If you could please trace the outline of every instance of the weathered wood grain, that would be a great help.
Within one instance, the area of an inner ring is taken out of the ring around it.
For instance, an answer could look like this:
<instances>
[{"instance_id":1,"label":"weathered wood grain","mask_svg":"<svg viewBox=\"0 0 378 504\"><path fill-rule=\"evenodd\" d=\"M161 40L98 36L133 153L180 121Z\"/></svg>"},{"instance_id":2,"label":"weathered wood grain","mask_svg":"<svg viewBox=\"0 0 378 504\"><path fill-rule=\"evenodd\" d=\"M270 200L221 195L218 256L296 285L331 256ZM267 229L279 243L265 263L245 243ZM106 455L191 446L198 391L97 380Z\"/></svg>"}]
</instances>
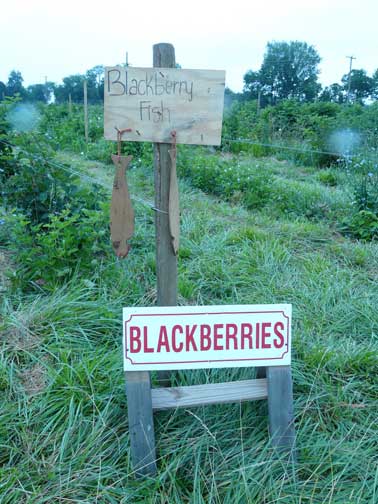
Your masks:
<instances>
[{"instance_id":1,"label":"weathered wood grain","mask_svg":"<svg viewBox=\"0 0 378 504\"><path fill-rule=\"evenodd\" d=\"M121 129L131 127L132 131L128 137L128 141L145 141L169 143L171 131L175 130L179 133L178 142L183 144L220 145L222 124L225 82L225 72L216 70L188 70L173 68L161 49L162 59L152 68L120 67L108 67L105 71L104 102L104 137L109 140L117 140L115 127ZM161 46L170 44L157 44Z\"/></svg>"},{"instance_id":2,"label":"weathered wood grain","mask_svg":"<svg viewBox=\"0 0 378 504\"><path fill-rule=\"evenodd\" d=\"M127 256L129 249L128 241L132 236L134 232L134 211L132 206L126 179L126 170L131 161L132 156L124 156L112 155L112 160L116 168L113 187L110 213L111 219L110 225L111 233L111 239L113 247L117 257L123 258Z\"/></svg>"},{"instance_id":3,"label":"weathered wood grain","mask_svg":"<svg viewBox=\"0 0 378 504\"><path fill-rule=\"evenodd\" d=\"M177 152L175 143L169 151L170 156L171 160L170 183L169 194L169 225L172 243L173 250L175 255L177 255L179 247L180 235L180 219L179 196L178 182L177 177L176 160ZM176 141L176 135L175 138Z\"/></svg>"},{"instance_id":4,"label":"weathered wood grain","mask_svg":"<svg viewBox=\"0 0 378 504\"><path fill-rule=\"evenodd\" d=\"M209 384L166 388L152 389L151 393L152 397L152 406L155 410L172 408L202 406L205 405L246 401L263 399L267 397L267 379L262 379L258 380L247 380L214 384Z\"/></svg>"},{"instance_id":5,"label":"weathered wood grain","mask_svg":"<svg viewBox=\"0 0 378 504\"><path fill-rule=\"evenodd\" d=\"M280 451L287 451L295 457L295 430L294 423L293 400L291 366L281 366L279 367L267 367L268 399L269 421L269 428L272 445Z\"/></svg>"},{"instance_id":6,"label":"weathered wood grain","mask_svg":"<svg viewBox=\"0 0 378 504\"><path fill-rule=\"evenodd\" d=\"M157 142L154 146L154 174L155 196L155 207L157 210L155 214L156 252L157 286L157 306L177 306L177 257L173 250L171 233L169 223L169 201L171 166L171 158L169 152L171 148L172 136L170 130L167 144ZM175 59L175 51L173 45L164 43L153 45L153 67L174 68L176 64ZM158 374L159 383L169 385L171 373L168 371L161 371Z\"/></svg>"},{"instance_id":7,"label":"weathered wood grain","mask_svg":"<svg viewBox=\"0 0 378 504\"><path fill-rule=\"evenodd\" d=\"M266 368L262 366L260 366L256 368L256 378L266 378Z\"/></svg>"},{"instance_id":8,"label":"weathered wood grain","mask_svg":"<svg viewBox=\"0 0 378 504\"><path fill-rule=\"evenodd\" d=\"M133 468L138 476L153 475L156 473L156 458L155 439L151 393L150 374L147 372L125 372L126 384L126 390L128 410L129 434L130 438L131 456Z\"/></svg>"}]
</instances>

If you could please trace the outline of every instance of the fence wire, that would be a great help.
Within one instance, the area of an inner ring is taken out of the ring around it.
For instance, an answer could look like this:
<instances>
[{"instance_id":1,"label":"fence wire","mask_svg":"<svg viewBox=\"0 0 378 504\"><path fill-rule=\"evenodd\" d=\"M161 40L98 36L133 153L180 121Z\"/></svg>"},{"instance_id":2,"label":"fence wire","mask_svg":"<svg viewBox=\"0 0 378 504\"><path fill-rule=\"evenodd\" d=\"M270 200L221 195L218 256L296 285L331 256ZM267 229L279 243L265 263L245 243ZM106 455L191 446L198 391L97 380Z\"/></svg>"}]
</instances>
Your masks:
<instances>
[{"instance_id":1,"label":"fence wire","mask_svg":"<svg viewBox=\"0 0 378 504\"><path fill-rule=\"evenodd\" d=\"M0 143L8 146L31 157L37 161L41 161L48 164L53 167L63 170L70 174L76 175L83 180L100 186L109 191L111 190L111 187L102 180L88 175L63 164L32 153L28 151L5 140L0 139ZM160 211L150 202L144 200L135 196L131 196L132 200L154 211Z\"/></svg>"},{"instance_id":2,"label":"fence wire","mask_svg":"<svg viewBox=\"0 0 378 504\"><path fill-rule=\"evenodd\" d=\"M242 138L238 138L234 139L226 137L222 137L222 143L242 143L257 146L265 147L275 149L279 149L293 151L305 154L321 154L333 156L338 157L344 157L350 155L350 153L345 154L338 152L313 149L302 149L298 147L289 146L280 144L273 144L264 142L260 142L248 139Z\"/></svg>"},{"instance_id":3,"label":"fence wire","mask_svg":"<svg viewBox=\"0 0 378 504\"><path fill-rule=\"evenodd\" d=\"M343 153L330 150L313 149L305 148L306 149L287 145L257 141L246 138L236 138L222 137L222 144L244 144L279 150L283 150L290 151L302 154L307 154L326 155L335 157L338 159L350 159L354 153L349 151ZM93 184L97 184L109 191L110 187L104 181L76 170L59 162L34 154L4 139L0 139L0 143L6 145L11 148L24 153L36 160L45 162L54 167L78 176L82 179ZM132 200L154 211L160 211L152 203L131 195ZM375 149L371 147L371 152L377 153Z\"/></svg>"}]
</instances>

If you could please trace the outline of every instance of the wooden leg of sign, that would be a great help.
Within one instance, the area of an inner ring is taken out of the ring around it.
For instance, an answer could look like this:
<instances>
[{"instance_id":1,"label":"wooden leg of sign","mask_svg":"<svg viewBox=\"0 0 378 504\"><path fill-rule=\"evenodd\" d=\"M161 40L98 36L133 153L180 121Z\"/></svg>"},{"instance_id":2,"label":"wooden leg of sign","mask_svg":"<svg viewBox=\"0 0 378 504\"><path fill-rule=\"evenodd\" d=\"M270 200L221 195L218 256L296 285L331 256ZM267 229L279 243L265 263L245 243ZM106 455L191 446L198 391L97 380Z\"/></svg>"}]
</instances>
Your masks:
<instances>
[{"instance_id":1,"label":"wooden leg of sign","mask_svg":"<svg viewBox=\"0 0 378 504\"><path fill-rule=\"evenodd\" d=\"M156 454L151 393L150 372L125 372L126 384L126 391L128 407L128 414L131 456L132 464L137 476L151 476L156 474Z\"/></svg>"},{"instance_id":2,"label":"wooden leg of sign","mask_svg":"<svg viewBox=\"0 0 378 504\"><path fill-rule=\"evenodd\" d=\"M269 430L272 444L278 451L289 452L290 458L295 459L295 430L294 425L293 402L291 366L280 366L278 367L267 367L268 395L269 425Z\"/></svg>"},{"instance_id":3,"label":"wooden leg of sign","mask_svg":"<svg viewBox=\"0 0 378 504\"><path fill-rule=\"evenodd\" d=\"M257 379L261 379L266 378L266 367L257 367L256 370L256 377Z\"/></svg>"},{"instance_id":4,"label":"wooden leg of sign","mask_svg":"<svg viewBox=\"0 0 378 504\"><path fill-rule=\"evenodd\" d=\"M156 258L157 284L157 306L177 306L177 257L174 252L172 245L172 241L169 224L169 198L171 163L171 159L169 152L172 144L156 143L154 147L155 200ZM175 51L173 45L164 43L153 45L153 67L175 68ZM170 371L163 371L158 373L159 386L166 386L170 385Z\"/></svg>"}]
</instances>

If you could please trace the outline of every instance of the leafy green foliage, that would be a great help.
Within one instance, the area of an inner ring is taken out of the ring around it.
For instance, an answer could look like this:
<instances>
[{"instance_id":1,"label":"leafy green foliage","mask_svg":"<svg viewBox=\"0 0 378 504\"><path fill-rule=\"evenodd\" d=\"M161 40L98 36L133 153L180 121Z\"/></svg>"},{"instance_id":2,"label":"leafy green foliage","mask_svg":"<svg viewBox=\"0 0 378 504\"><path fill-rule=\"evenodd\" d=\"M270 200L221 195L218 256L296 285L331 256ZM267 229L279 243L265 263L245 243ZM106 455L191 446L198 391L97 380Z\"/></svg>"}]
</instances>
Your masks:
<instances>
[{"instance_id":1,"label":"leafy green foliage","mask_svg":"<svg viewBox=\"0 0 378 504\"><path fill-rule=\"evenodd\" d=\"M346 91L348 90L350 84L350 94L349 99L353 102L363 103L365 99L372 95L373 89L373 78L369 77L364 69L353 69L350 74L345 74L341 79L343 84Z\"/></svg>"},{"instance_id":2,"label":"leafy green foliage","mask_svg":"<svg viewBox=\"0 0 378 504\"><path fill-rule=\"evenodd\" d=\"M46 82L45 84L32 84L27 87L27 95L26 97L28 102L32 102L47 103L51 100L54 90L54 83L50 82Z\"/></svg>"},{"instance_id":3,"label":"leafy green foliage","mask_svg":"<svg viewBox=\"0 0 378 504\"><path fill-rule=\"evenodd\" d=\"M68 166L58 164L50 160L53 156L51 148L38 137L34 136L31 143L29 137L20 134L17 138L17 147L12 150L13 157L3 171L2 175L4 204L12 208L16 207L29 220L32 225L48 222L51 214L58 214L67 208L73 211L84 208L91 209L96 208L101 197L102 192L100 187L95 187L90 191L83 189L80 183L80 175L73 174Z\"/></svg>"},{"instance_id":4,"label":"leafy green foliage","mask_svg":"<svg viewBox=\"0 0 378 504\"><path fill-rule=\"evenodd\" d=\"M6 99L0 103L0 183L2 183L6 173L9 169L9 164L12 159L12 151L11 147L7 143L8 134L10 130L10 126L7 115L10 107L13 105L14 101L13 99Z\"/></svg>"},{"instance_id":5,"label":"leafy green foliage","mask_svg":"<svg viewBox=\"0 0 378 504\"><path fill-rule=\"evenodd\" d=\"M6 87L6 95L10 97L15 97L17 96L23 99L26 95L26 91L22 84L24 80L22 76L20 71L12 70L9 75L8 80Z\"/></svg>"},{"instance_id":6,"label":"leafy green foliage","mask_svg":"<svg viewBox=\"0 0 378 504\"><path fill-rule=\"evenodd\" d=\"M54 86L54 93L56 102L60 104L67 103L71 97L72 102L77 103L83 103L84 95L84 81L87 80L87 95L88 103L94 104L103 102L104 90L104 68L101 64L94 67L87 71L85 75L81 74L71 75L63 78L63 84Z\"/></svg>"},{"instance_id":7,"label":"leafy green foliage","mask_svg":"<svg viewBox=\"0 0 378 504\"><path fill-rule=\"evenodd\" d=\"M0 241L13 249L15 259L19 265L12 276L13 284L22 289L27 289L32 283L49 288L70 278L78 271L84 275L99 263L109 249L109 241L107 237L108 210L103 203L106 194L102 187L96 184L88 188L82 184L80 172L73 173L71 167L54 161L54 152L44 136L33 134L5 135L7 151L1 155L2 167L0 177L2 188L2 211L4 217L0 231Z\"/></svg>"},{"instance_id":8,"label":"leafy green foliage","mask_svg":"<svg viewBox=\"0 0 378 504\"><path fill-rule=\"evenodd\" d=\"M346 102L346 95L344 86L337 83L334 83L329 86L323 88L319 96L320 101L336 103L341 104Z\"/></svg>"},{"instance_id":9,"label":"leafy green foliage","mask_svg":"<svg viewBox=\"0 0 378 504\"><path fill-rule=\"evenodd\" d=\"M320 62L320 57L314 47L304 42L296 41L289 42L268 42L262 65L258 72L249 71L244 77L245 85L245 91L249 94L251 98L257 98L259 93L264 104L274 104L284 99L296 99L300 101L312 101L317 95L321 87L317 80L319 71L317 67Z\"/></svg>"},{"instance_id":10,"label":"leafy green foliage","mask_svg":"<svg viewBox=\"0 0 378 504\"><path fill-rule=\"evenodd\" d=\"M269 446L266 403L219 405L191 411L161 413L155 416L159 477L135 482L130 459L120 332L121 306L152 305L156 302L153 212L139 201L135 202L136 230L128 260L117 263L111 255L108 233L108 194L104 195L98 186L88 186L87 171L111 187L111 168L86 161L85 157L107 158L111 145L101 140L101 116L94 107L90 145L82 144L80 108L74 106L71 119L66 105L45 107L47 118L43 119L43 139L37 133L17 136L17 149L5 148L2 164L4 184L20 185L17 210L9 199L0 221L0 241L12 254L11 280L18 289L2 291L0 329L3 352L0 356L0 436L2 440L0 485L1 499L7 503L32 502L187 503L237 504L270 502L295 503L375 503L378 492L376 467L378 362L377 269L376 162L372 151L360 158L347 156L345 162L321 171L309 164L310 154L296 154L296 164L275 158L257 159L250 154L272 154L283 157L281 149L249 144L241 154L178 146L182 245L178 254L180 304L231 304L281 302L293 303L293 370L298 461L293 468ZM328 130L351 128L361 135L360 149L376 142L377 107L339 107L333 103L299 106L292 101L256 114L256 103L239 104L227 119L230 135L295 147L325 145ZM143 200L153 201L151 146L125 144L124 148L135 153L134 167L128 174L131 194ZM253 378L251 369L192 371L172 375L172 384L185 385ZM29 195L35 182L56 196L34 203ZM65 151L66 165L54 161L54 152L60 148L83 153L81 157ZM345 217L347 221L343 235L337 232ZM9 135L5 120L4 135Z\"/></svg>"},{"instance_id":11,"label":"leafy green foliage","mask_svg":"<svg viewBox=\"0 0 378 504\"><path fill-rule=\"evenodd\" d=\"M272 179L269 173L260 170L258 165L249 165L237 163L221 156L207 156L199 150L197 156L184 155L181 161L179 156L179 173L184 176L190 178L192 184L203 191L209 193L219 196L228 200L240 201L248 208L252 208L265 205L269 199L269 195Z\"/></svg>"},{"instance_id":12,"label":"leafy green foliage","mask_svg":"<svg viewBox=\"0 0 378 504\"><path fill-rule=\"evenodd\" d=\"M378 162L376 158L371 159L367 159L363 157L355 157L346 160L344 168L347 172L349 176L348 182L353 195L352 207L350 213L342 222L342 228L344 232L359 239L368 240L376 239L378 232Z\"/></svg>"},{"instance_id":13,"label":"leafy green foliage","mask_svg":"<svg viewBox=\"0 0 378 504\"><path fill-rule=\"evenodd\" d=\"M73 152L79 153L89 159L97 160L105 163L112 164L111 155L117 152L116 142L112 142L106 141L103 137L103 107L95 105L89 108L89 143L86 145L84 134L84 115L82 106L74 104L70 113L70 111L67 104L58 105L51 104L43 109L43 115L40 122L39 129L46 137L50 144L57 150L69 150ZM134 156L134 163L141 159L152 162L152 148L150 143L128 142L122 142L122 153L126 153Z\"/></svg>"},{"instance_id":14,"label":"leafy green foliage","mask_svg":"<svg viewBox=\"0 0 378 504\"><path fill-rule=\"evenodd\" d=\"M328 102L304 103L302 104L295 100L285 100L274 106L266 107L257 114L256 102L235 103L229 110L224 119L223 138L222 143L224 150L243 151L259 155L277 155L282 158L312 165L327 166L344 156L377 149L378 145L378 104L363 106L358 104L346 106Z\"/></svg>"},{"instance_id":15,"label":"leafy green foliage","mask_svg":"<svg viewBox=\"0 0 378 504\"><path fill-rule=\"evenodd\" d=\"M370 211L366 210L359 210L358 212L353 214L349 220L345 220L344 223L345 227L343 228L345 233L351 235L357 238L365 240L370 240L378 237L378 216L374 213Z\"/></svg>"},{"instance_id":16,"label":"leafy green foliage","mask_svg":"<svg viewBox=\"0 0 378 504\"><path fill-rule=\"evenodd\" d=\"M1 497L5 503L43 502L164 503L184 504L210 502L215 504L278 503L374 503L378 494L376 459L378 430L376 401L378 354L377 279L378 243L355 242L336 233L329 220L311 221L294 213L278 213L270 204L249 211L244 207L207 196L194 188L189 178L180 181L182 246L179 261L180 304L197 304L287 302L293 303L293 374L298 460L294 467L273 450L268 440L266 401L163 412L154 416L158 456L158 477L136 481L131 463L121 344L121 307L154 305L155 299L153 212L137 204L136 246L123 263L102 259L87 248L89 264L94 256L100 261L91 267L79 262L85 273L64 277L27 296L6 292L2 299L0 326L3 353L0 357L0 385L3 400L0 404L1 465ZM282 191L289 185L290 197L304 198L319 191L338 201L349 201L344 180L352 177L340 168L338 187L329 187L317 181L318 170L272 159L259 161L259 171L268 170ZM171 384L183 386L254 378L253 369L213 370L173 372ZM129 173L130 190L144 200L151 198L153 182L151 166L138 166ZM71 251L59 239L80 221L71 226L56 222L50 230L59 245L49 244L53 258L57 250ZM211 166L214 152L182 147L177 158L203 157L202 164ZM227 154L225 164L256 165L251 155L233 159ZM73 156L74 169L92 166ZM101 218L93 217L93 230L102 228ZM56 258L59 270L65 266Z\"/></svg>"},{"instance_id":17,"label":"leafy green foliage","mask_svg":"<svg viewBox=\"0 0 378 504\"><path fill-rule=\"evenodd\" d=\"M74 274L84 278L99 266L110 250L108 233L109 209L107 205L101 205L98 211L85 209L73 212L67 208L56 215L51 215L47 223L30 226L24 217L16 215L10 218L11 222L11 248L14 248L15 258L19 264L11 278L14 286L27 289L31 282L50 289L70 279Z\"/></svg>"},{"instance_id":18,"label":"leafy green foliage","mask_svg":"<svg viewBox=\"0 0 378 504\"><path fill-rule=\"evenodd\" d=\"M337 176L335 172L330 170L323 170L318 173L317 177L320 182L326 185L331 186L336 186L337 184Z\"/></svg>"}]
</instances>

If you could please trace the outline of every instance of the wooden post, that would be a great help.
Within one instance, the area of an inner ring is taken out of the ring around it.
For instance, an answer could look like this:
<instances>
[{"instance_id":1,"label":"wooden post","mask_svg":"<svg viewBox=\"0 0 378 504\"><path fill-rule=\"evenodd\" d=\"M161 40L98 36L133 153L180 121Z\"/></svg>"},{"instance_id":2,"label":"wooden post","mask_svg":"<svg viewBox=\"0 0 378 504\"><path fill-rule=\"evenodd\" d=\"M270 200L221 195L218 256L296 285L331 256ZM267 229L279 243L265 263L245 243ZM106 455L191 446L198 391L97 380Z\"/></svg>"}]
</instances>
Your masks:
<instances>
[{"instance_id":1,"label":"wooden post","mask_svg":"<svg viewBox=\"0 0 378 504\"><path fill-rule=\"evenodd\" d=\"M260 379L227 384L217 384L200 386L151 389L150 373L145 371L131 371L125 373L132 464L137 476L156 475L156 454L153 415L153 409L158 410L173 407L184 407L243 400L256 400L268 397L269 427L273 447L279 451L288 452L291 459L295 461L295 433L293 421L293 404L291 370L290 366L260 367L257 371ZM171 177L172 167L175 158L172 154L173 146L169 143L154 143L155 216L156 236L157 306L177 306L177 256L173 246L169 219L170 183L175 181L175 176ZM154 44L153 51L153 68L175 68L175 53L172 44ZM169 381L170 371L158 372L159 379ZM266 374L267 378L262 378Z\"/></svg>"},{"instance_id":2,"label":"wooden post","mask_svg":"<svg viewBox=\"0 0 378 504\"><path fill-rule=\"evenodd\" d=\"M157 295L157 306L177 306L177 257L173 251L172 242L169 225L169 196L171 165L171 159L169 153L172 144L156 143L154 146L154 166L155 188L155 207L157 210L155 214L156 246ZM153 46L153 67L175 68L175 51L173 45L166 43L161 43ZM168 385L170 381L170 373L162 371L158 373L158 378L162 384Z\"/></svg>"},{"instance_id":3,"label":"wooden post","mask_svg":"<svg viewBox=\"0 0 378 504\"><path fill-rule=\"evenodd\" d=\"M128 416L131 456L132 464L137 476L144 476L156 474L156 454L151 391L150 376L150 372L134 372L125 372L126 384L126 391L128 407Z\"/></svg>"},{"instance_id":4,"label":"wooden post","mask_svg":"<svg viewBox=\"0 0 378 504\"><path fill-rule=\"evenodd\" d=\"M68 110L70 117L72 114L72 98L71 93L69 93L68 100Z\"/></svg>"},{"instance_id":5,"label":"wooden post","mask_svg":"<svg viewBox=\"0 0 378 504\"><path fill-rule=\"evenodd\" d=\"M169 154L170 144L156 143L154 147L155 198L155 206L157 209L155 217L156 229L156 256L157 278L157 306L177 306L177 257L173 251L168 218L171 159ZM153 46L153 66L158 67L171 68L175 67L175 56L174 47L170 44L161 43Z\"/></svg>"},{"instance_id":6,"label":"wooden post","mask_svg":"<svg viewBox=\"0 0 378 504\"><path fill-rule=\"evenodd\" d=\"M85 136L85 140L87 144L89 140L88 131L88 108L87 89L87 80L85 79L83 84L84 88L84 118Z\"/></svg>"},{"instance_id":7,"label":"wooden post","mask_svg":"<svg viewBox=\"0 0 378 504\"><path fill-rule=\"evenodd\" d=\"M291 366L280 366L278 367L266 367L268 387L269 430L273 447L282 452L286 452L294 461L296 457L295 450L295 431L294 424L293 401Z\"/></svg>"},{"instance_id":8,"label":"wooden post","mask_svg":"<svg viewBox=\"0 0 378 504\"><path fill-rule=\"evenodd\" d=\"M169 152L171 144L154 144L155 197L155 204L156 212L155 219L156 241L157 295L157 306L175 306L177 302L177 258L173 250L168 218L171 160ZM128 405L128 416L130 436L131 456L133 466L138 476L152 475L156 474L156 455L150 377L150 372L126 372L126 390ZM173 46L169 44L158 44L153 46L153 67L175 67L175 55ZM165 385L169 384L170 372L163 371L158 373L158 379Z\"/></svg>"},{"instance_id":9,"label":"wooden post","mask_svg":"<svg viewBox=\"0 0 378 504\"><path fill-rule=\"evenodd\" d=\"M259 379L266 378L266 367L257 367L256 370L256 378Z\"/></svg>"}]
</instances>

